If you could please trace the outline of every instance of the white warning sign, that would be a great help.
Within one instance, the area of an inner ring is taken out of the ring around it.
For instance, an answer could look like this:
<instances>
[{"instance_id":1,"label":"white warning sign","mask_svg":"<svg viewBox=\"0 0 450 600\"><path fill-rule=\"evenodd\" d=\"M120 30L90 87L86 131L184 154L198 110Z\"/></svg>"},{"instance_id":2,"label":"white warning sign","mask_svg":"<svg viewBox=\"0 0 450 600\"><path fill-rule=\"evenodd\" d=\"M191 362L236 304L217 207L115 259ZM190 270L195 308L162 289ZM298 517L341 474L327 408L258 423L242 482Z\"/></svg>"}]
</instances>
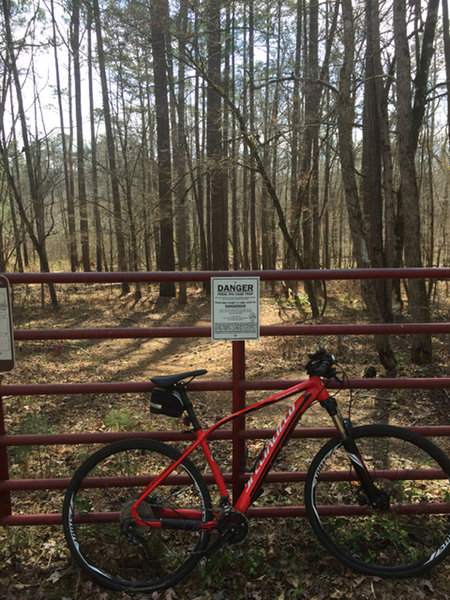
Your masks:
<instances>
[{"instance_id":1,"label":"white warning sign","mask_svg":"<svg viewBox=\"0 0 450 600\"><path fill-rule=\"evenodd\" d=\"M13 330L8 279L4 276L0 276L0 372L6 372L11 371L14 367L15 360L14 351L14 347Z\"/></svg>"},{"instance_id":2,"label":"white warning sign","mask_svg":"<svg viewBox=\"0 0 450 600\"><path fill-rule=\"evenodd\" d=\"M211 282L211 331L213 340L255 340L260 338L260 309L259 305L260 295L260 277L244 277L240 278L212 277Z\"/></svg>"}]
</instances>

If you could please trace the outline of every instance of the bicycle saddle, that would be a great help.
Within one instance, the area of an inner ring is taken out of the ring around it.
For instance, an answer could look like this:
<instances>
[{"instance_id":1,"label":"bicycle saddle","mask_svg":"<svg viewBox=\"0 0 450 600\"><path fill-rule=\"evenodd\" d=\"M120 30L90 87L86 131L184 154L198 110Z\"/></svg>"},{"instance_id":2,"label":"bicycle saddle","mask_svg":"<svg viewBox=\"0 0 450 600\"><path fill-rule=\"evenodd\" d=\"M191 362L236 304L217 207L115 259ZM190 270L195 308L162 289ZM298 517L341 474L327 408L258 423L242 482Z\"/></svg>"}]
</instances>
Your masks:
<instances>
[{"instance_id":1,"label":"bicycle saddle","mask_svg":"<svg viewBox=\"0 0 450 600\"><path fill-rule=\"evenodd\" d=\"M173 386L183 380L189 378L193 378L207 373L207 370L203 369L200 369L167 376L156 376L151 378L150 381L157 386L161 388L167 389Z\"/></svg>"}]
</instances>

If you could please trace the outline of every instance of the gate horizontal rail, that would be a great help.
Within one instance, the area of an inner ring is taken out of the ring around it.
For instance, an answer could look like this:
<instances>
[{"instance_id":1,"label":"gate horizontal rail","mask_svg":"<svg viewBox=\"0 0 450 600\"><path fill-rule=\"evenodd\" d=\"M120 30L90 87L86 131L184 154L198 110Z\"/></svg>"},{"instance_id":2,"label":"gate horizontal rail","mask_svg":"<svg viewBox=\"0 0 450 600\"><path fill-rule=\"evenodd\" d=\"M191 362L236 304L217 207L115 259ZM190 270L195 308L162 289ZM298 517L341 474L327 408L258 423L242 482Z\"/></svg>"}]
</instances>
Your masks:
<instances>
[{"instance_id":1,"label":"gate horizontal rail","mask_svg":"<svg viewBox=\"0 0 450 600\"><path fill-rule=\"evenodd\" d=\"M160 327L138 328L91 328L69 329L35 329L15 330L14 335L16 341L32 340L91 339L107 339L111 338L132 339L150 338L211 337L211 328L206 326L200 327ZM408 324L384 324L336 325L328 324L285 326L261 326L260 331L261 336L311 336L334 335L361 335L418 334L422 333L441 334L450 333L450 323L416 323Z\"/></svg>"},{"instance_id":2,"label":"gate horizontal rail","mask_svg":"<svg viewBox=\"0 0 450 600\"><path fill-rule=\"evenodd\" d=\"M69 478L9 479L7 463L7 447L15 446L102 443L137 436L170 441L193 439L189 434L173 431L121 432L99 432L71 434L7 434L4 423L2 398L10 396L129 393L148 393L153 387L151 383L145 382L98 383L54 384L22 384L0 385L0 525L60 524L61 514L46 514L24 515L12 514L11 492L21 490L64 489L69 482ZM450 268L417 268L413 269L367 269L339 270L190 272L100 273L24 273L4 274L12 285L29 284L109 283L179 281L204 282L215 276L239 277L257 276L264 281L338 280L418 278L450 279ZM106 328L64 329L15 329L14 336L16 341L89 339L128 338L170 338L211 337L211 327L169 327L135 328L110 327ZM450 323L436 323L314 324L287 326L261 326L261 336L296 336L410 334L424 333L439 334L450 334ZM239 411L245 404L245 392L250 391L285 389L299 382L290 380L268 380L248 381L245 377L245 342L233 342L233 378L228 381L198 381L190 384L189 389L201 391L233 391L233 411ZM245 429L245 421L234 421L232 428L214 432L212 439L233 440L232 472L225 474L225 481L232 484L234 495L242 488L248 476L241 468L246 439L271 439L276 431L272 429ZM450 388L450 378L377 378L373 379L354 379L344 385L353 389L436 389ZM276 506L272 507L252 507L248 514L253 517L305 516L304 506ZM327 438L336 433L333 427L297 429L292 437ZM267 482L304 481L305 472L273 472L268 475ZM418 426L408 428L428 436L450 436L450 426ZM212 483L211 475L206 475L207 482ZM444 510L450 512L450 504Z\"/></svg>"},{"instance_id":3,"label":"gate horizontal rail","mask_svg":"<svg viewBox=\"0 0 450 600\"><path fill-rule=\"evenodd\" d=\"M109 382L111 383L81 383L59 384L6 384L0 385L0 397L28 395L52 395L99 393L143 393L150 392L153 388L152 383L140 382L129 383L125 382L119 383ZM366 379L351 379L347 382L340 383L332 382L327 386L331 389L442 389L450 388L450 378L406 378ZM280 389L287 389L302 380L265 380L241 381L238 388L243 391L266 391ZM210 380L189 385L189 389L193 391L228 391L233 390L232 381L223 381Z\"/></svg>"},{"instance_id":4,"label":"gate horizontal rail","mask_svg":"<svg viewBox=\"0 0 450 600\"><path fill-rule=\"evenodd\" d=\"M146 282L158 283L164 281L187 282L207 282L213 277L243 277L258 276L263 281L342 280L381 279L420 279L424 278L441 279L446 279L450 277L450 268L445 267L421 268L389 268L345 269L323 270L319 269L301 270L272 270L258 271L252 270L242 271L160 272L87 272L69 273L65 272L43 273L4 273L11 284L28 283L99 283Z\"/></svg>"}]
</instances>

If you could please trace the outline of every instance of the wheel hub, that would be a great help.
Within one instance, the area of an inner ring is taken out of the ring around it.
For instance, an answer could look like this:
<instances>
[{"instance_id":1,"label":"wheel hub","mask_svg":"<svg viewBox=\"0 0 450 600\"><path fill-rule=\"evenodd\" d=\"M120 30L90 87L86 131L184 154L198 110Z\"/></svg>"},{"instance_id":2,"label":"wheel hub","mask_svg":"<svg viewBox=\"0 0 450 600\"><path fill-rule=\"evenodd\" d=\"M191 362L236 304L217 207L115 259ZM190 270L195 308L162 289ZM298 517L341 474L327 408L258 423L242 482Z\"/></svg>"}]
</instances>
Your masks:
<instances>
[{"instance_id":1,"label":"wheel hub","mask_svg":"<svg viewBox=\"0 0 450 600\"><path fill-rule=\"evenodd\" d=\"M137 544L141 543L141 536L137 535L133 518L131 514L131 509L137 499L133 499L123 503L120 514L120 532L123 537L133 544L137 545ZM139 505L137 510L139 517L143 520L151 520L155 518L154 512L150 503L144 501Z\"/></svg>"}]
</instances>

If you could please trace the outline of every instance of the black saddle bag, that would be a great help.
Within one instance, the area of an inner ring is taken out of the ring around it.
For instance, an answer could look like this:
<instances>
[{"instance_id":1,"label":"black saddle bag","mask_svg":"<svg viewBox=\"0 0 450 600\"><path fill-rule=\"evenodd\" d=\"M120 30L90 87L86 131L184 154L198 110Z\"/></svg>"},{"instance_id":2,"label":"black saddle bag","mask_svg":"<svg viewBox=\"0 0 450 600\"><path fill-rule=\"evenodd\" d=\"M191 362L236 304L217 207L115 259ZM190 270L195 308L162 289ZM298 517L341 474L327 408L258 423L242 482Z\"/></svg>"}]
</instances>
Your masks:
<instances>
[{"instance_id":1,"label":"black saddle bag","mask_svg":"<svg viewBox=\"0 0 450 600\"><path fill-rule=\"evenodd\" d=\"M162 414L171 417L180 417L184 410L184 403L182 398L178 391L172 389L168 390L156 387L151 391L150 406L150 412L153 414Z\"/></svg>"}]
</instances>

